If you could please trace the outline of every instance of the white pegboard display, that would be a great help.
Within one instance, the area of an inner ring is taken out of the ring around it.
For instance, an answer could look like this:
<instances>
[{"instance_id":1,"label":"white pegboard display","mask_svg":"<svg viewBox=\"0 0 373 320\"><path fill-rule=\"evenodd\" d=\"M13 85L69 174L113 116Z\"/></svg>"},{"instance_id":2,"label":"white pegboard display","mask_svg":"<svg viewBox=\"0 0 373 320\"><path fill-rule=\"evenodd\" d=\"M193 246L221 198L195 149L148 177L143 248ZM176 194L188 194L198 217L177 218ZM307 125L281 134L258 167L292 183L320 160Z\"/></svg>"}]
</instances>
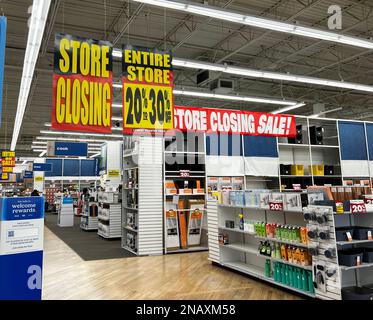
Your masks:
<instances>
[{"instance_id":1,"label":"white pegboard display","mask_svg":"<svg viewBox=\"0 0 373 320\"><path fill-rule=\"evenodd\" d=\"M125 137L124 145L123 164L123 197L122 204L123 208L122 223L122 247L127 250L138 255L159 255L163 254L163 183L162 169L163 161L162 155L163 149L163 138L153 137L149 136L139 137Z\"/></svg>"}]
</instances>

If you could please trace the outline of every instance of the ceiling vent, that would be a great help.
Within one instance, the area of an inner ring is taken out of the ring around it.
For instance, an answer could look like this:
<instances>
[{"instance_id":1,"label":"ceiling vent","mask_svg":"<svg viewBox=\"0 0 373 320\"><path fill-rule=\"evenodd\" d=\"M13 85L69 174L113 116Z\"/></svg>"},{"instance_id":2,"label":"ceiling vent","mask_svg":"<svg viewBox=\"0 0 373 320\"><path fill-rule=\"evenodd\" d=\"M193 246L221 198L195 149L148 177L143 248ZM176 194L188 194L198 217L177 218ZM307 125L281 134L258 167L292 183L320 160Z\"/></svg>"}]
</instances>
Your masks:
<instances>
[{"instance_id":1,"label":"ceiling vent","mask_svg":"<svg viewBox=\"0 0 373 320\"><path fill-rule=\"evenodd\" d=\"M233 80L225 79L217 79L213 81L212 81L210 85L210 90L215 92L216 93L224 94L231 93L234 89L234 85Z\"/></svg>"}]
</instances>

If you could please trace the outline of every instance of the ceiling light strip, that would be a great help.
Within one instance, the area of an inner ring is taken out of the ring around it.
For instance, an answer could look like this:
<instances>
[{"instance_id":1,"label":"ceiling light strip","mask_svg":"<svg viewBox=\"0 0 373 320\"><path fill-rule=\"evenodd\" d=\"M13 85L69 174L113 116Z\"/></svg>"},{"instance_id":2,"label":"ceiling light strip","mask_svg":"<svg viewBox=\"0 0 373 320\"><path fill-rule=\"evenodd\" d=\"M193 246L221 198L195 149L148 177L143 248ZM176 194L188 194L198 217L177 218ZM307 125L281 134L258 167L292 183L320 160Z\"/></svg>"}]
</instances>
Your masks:
<instances>
[{"instance_id":1,"label":"ceiling light strip","mask_svg":"<svg viewBox=\"0 0 373 320\"><path fill-rule=\"evenodd\" d=\"M232 12L221 8L184 2L160 0L133 0L133 1L176 10L226 21L265 29L269 30L322 40L353 46L369 49L373 49L373 42L365 39L344 35L337 33L314 28L301 26L291 23L268 19Z\"/></svg>"},{"instance_id":2,"label":"ceiling light strip","mask_svg":"<svg viewBox=\"0 0 373 320\"><path fill-rule=\"evenodd\" d=\"M265 71L258 70L240 67L237 67L220 64L216 64L204 62L197 62L192 60L180 59L176 58L172 60L173 66L177 66L186 68L210 70L218 70L223 73L238 75L245 77L249 77L266 79L286 81L320 85L330 87L334 87L346 89L349 89L373 93L373 86L366 85L348 82L339 81L305 76Z\"/></svg>"},{"instance_id":3,"label":"ceiling light strip","mask_svg":"<svg viewBox=\"0 0 373 320\"><path fill-rule=\"evenodd\" d=\"M47 18L51 0L34 0L33 2L26 49L25 54L20 88L17 107L17 111L14 126L12 140L10 149L14 151L16 146L27 103L28 98L36 64Z\"/></svg>"},{"instance_id":4,"label":"ceiling light strip","mask_svg":"<svg viewBox=\"0 0 373 320\"><path fill-rule=\"evenodd\" d=\"M271 112L273 114L277 114L286 112L292 110L300 108L306 105L304 104L306 103L299 103L299 104L292 106L290 106L279 109L276 110Z\"/></svg>"}]
</instances>

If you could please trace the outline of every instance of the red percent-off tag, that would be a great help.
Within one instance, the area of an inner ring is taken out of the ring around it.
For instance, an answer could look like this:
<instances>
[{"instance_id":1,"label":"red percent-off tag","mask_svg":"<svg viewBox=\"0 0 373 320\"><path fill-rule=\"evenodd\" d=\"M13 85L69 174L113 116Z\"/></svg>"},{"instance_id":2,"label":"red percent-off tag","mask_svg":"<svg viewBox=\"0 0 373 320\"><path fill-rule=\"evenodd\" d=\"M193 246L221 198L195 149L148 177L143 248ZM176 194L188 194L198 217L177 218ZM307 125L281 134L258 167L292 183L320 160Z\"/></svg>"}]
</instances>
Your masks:
<instances>
[{"instance_id":1,"label":"red percent-off tag","mask_svg":"<svg viewBox=\"0 0 373 320\"><path fill-rule=\"evenodd\" d=\"M273 202L269 202L269 210L272 211L283 211L283 202L279 201L271 201Z\"/></svg>"},{"instance_id":2,"label":"red percent-off tag","mask_svg":"<svg viewBox=\"0 0 373 320\"><path fill-rule=\"evenodd\" d=\"M366 207L364 201L360 200L362 201L350 201L350 212L354 214L365 213L366 213Z\"/></svg>"}]
</instances>

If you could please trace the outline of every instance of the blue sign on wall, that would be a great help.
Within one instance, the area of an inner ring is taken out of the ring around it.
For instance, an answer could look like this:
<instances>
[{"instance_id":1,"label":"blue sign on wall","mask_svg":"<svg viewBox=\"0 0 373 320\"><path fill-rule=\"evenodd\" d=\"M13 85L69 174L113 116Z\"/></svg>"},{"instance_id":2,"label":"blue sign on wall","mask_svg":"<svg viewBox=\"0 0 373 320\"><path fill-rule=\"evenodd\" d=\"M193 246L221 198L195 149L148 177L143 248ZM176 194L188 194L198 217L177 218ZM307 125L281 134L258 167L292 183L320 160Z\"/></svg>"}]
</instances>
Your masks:
<instances>
[{"instance_id":1,"label":"blue sign on wall","mask_svg":"<svg viewBox=\"0 0 373 320\"><path fill-rule=\"evenodd\" d=\"M6 38L7 18L4 16L0 16L0 128L1 126L2 120L1 122L2 116L2 102L3 92L4 72L5 56Z\"/></svg>"},{"instance_id":2,"label":"blue sign on wall","mask_svg":"<svg viewBox=\"0 0 373 320\"><path fill-rule=\"evenodd\" d=\"M44 209L44 197L16 197L14 198L0 198L0 300L40 300L42 295L42 274L43 252Z\"/></svg>"},{"instance_id":3,"label":"blue sign on wall","mask_svg":"<svg viewBox=\"0 0 373 320\"><path fill-rule=\"evenodd\" d=\"M33 166L33 171L43 171L47 172L52 171L52 165L48 163L34 163Z\"/></svg>"},{"instance_id":4,"label":"blue sign on wall","mask_svg":"<svg viewBox=\"0 0 373 320\"><path fill-rule=\"evenodd\" d=\"M55 153L54 151L55 156L82 156L86 157L88 154L88 144L86 143L72 142L60 142L56 141L55 144Z\"/></svg>"},{"instance_id":5,"label":"blue sign on wall","mask_svg":"<svg viewBox=\"0 0 373 320\"><path fill-rule=\"evenodd\" d=\"M33 171L25 171L24 174L24 178L33 178Z\"/></svg>"}]
</instances>

